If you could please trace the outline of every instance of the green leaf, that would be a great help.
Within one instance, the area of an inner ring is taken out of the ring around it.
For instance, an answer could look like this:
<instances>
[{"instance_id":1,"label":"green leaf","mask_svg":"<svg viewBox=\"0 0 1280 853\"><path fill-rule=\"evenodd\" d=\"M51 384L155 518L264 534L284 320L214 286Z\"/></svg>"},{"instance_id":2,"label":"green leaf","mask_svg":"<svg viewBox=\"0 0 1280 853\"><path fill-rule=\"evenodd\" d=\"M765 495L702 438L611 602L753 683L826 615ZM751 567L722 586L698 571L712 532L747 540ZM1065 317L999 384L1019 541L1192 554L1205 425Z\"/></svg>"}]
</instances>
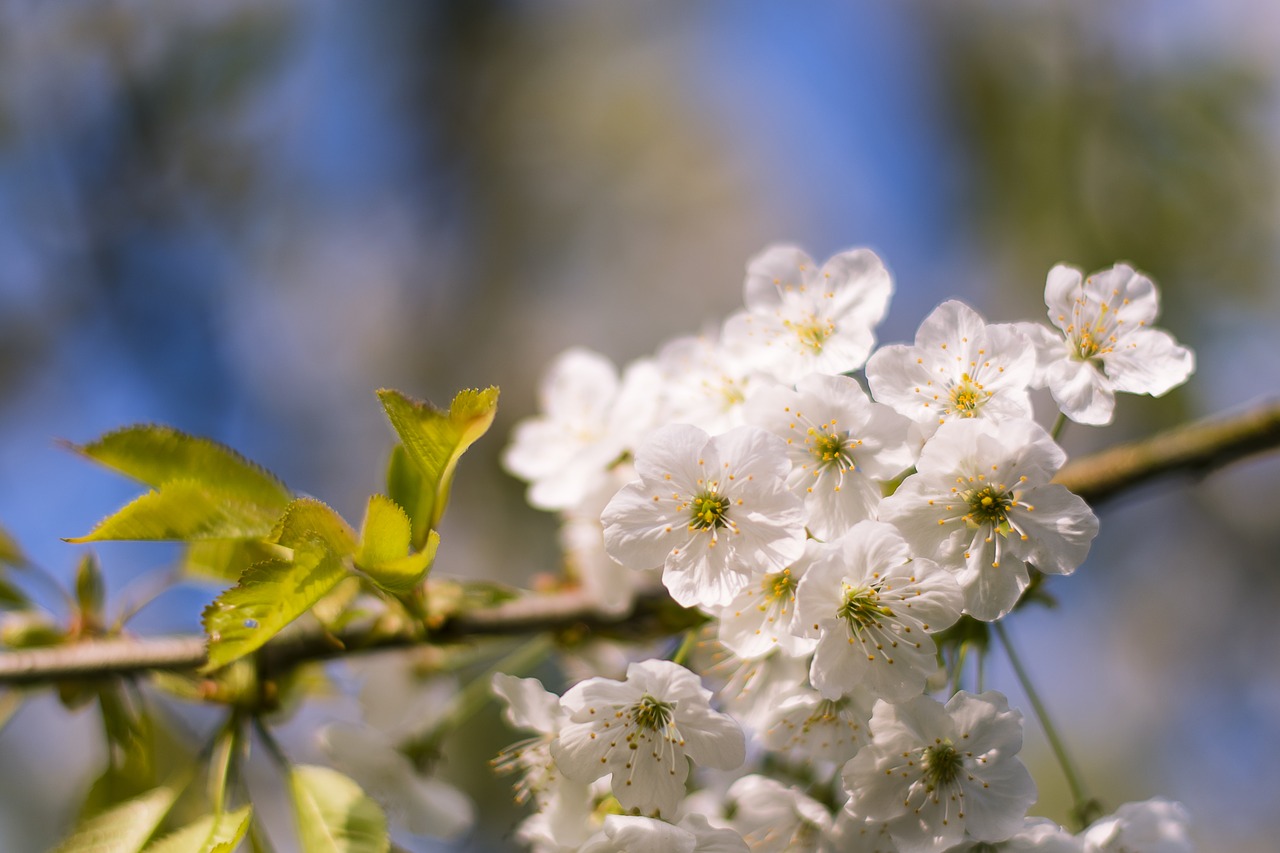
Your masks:
<instances>
[{"instance_id":1,"label":"green leaf","mask_svg":"<svg viewBox=\"0 0 1280 853\"><path fill-rule=\"evenodd\" d=\"M282 509L292 497L283 483L271 473L226 446L206 438L191 436L170 427L158 425L136 425L111 432L83 446L68 445L72 450L154 488L159 488L175 481L193 481L215 491L237 496L246 502Z\"/></svg>"},{"instance_id":2,"label":"green leaf","mask_svg":"<svg viewBox=\"0 0 1280 853\"><path fill-rule=\"evenodd\" d=\"M291 497L286 487L273 475L221 444L162 426L142 425L118 430L84 446L68 445L72 450L153 487L153 491L143 495L99 523L88 535L67 540L77 542L108 540L164 540L257 539L267 536Z\"/></svg>"},{"instance_id":3,"label":"green leaf","mask_svg":"<svg viewBox=\"0 0 1280 853\"><path fill-rule=\"evenodd\" d=\"M403 445L397 444L392 450L387 473L387 487L389 496L405 510L412 522L411 544L416 549L425 545L430 529L430 516L435 497L433 490L424 487L425 477L415 462L410 459Z\"/></svg>"},{"instance_id":4,"label":"green leaf","mask_svg":"<svg viewBox=\"0 0 1280 853\"><path fill-rule=\"evenodd\" d=\"M382 389L377 392L388 418L403 444L407 457L416 465L422 476L417 500L404 500L400 505L423 514L426 529L436 529L446 507L457 462L465 450L485 433L494 419L499 391L495 386L482 390L465 390L456 395L448 412L442 411L428 404L414 401L394 390Z\"/></svg>"},{"instance_id":5,"label":"green leaf","mask_svg":"<svg viewBox=\"0 0 1280 853\"><path fill-rule=\"evenodd\" d=\"M438 533L429 530L425 547L419 551L408 554L411 544L411 522L402 508L391 499L382 495L374 495L370 499L362 528L360 545L355 557L356 565L381 587L393 592L405 592L420 583L427 573L434 559L439 542Z\"/></svg>"},{"instance_id":6,"label":"green leaf","mask_svg":"<svg viewBox=\"0 0 1280 853\"><path fill-rule=\"evenodd\" d=\"M298 498L290 504L276 526L272 538L277 544L290 548L298 548L318 543L328 550L342 557L353 555L356 549L356 536L353 530L337 512L320 501L309 498Z\"/></svg>"},{"instance_id":7,"label":"green leaf","mask_svg":"<svg viewBox=\"0 0 1280 853\"><path fill-rule=\"evenodd\" d=\"M256 539L238 539L234 540L199 540L187 544L182 561L182 571L189 576L218 580L225 583L237 581L251 565L270 559L280 559L289 555L279 547Z\"/></svg>"},{"instance_id":8,"label":"green leaf","mask_svg":"<svg viewBox=\"0 0 1280 853\"><path fill-rule=\"evenodd\" d=\"M213 671L261 647L287 625L311 608L348 575L346 559L357 549L355 533L341 516L321 501L301 497L290 504L270 535L277 544L292 549L292 560L269 559L248 568L236 586L223 592L203 613L203 623L209 639L209 653L204 672Z\"/></svg>"},{"instance_id":9,"label":"green leaf","mask_svg":"<svg viewBox=\"0 0 1280 853\"><path fill-rule=\"evenodd\" d=\"M159 787L78 824L70 836L55 849L54 853L139 853L152 834L173 805L177 792L168 787Z\"/></svg>"},{"instance_id":10,"label":"green leaf","mask_svg":"<svg viewBox=\"0 0 1280 853\"><path fill-rule=\"evenodd\" d=\"M30 603L29 599L23 591L2 576L0 576L0 610L17 610L26 609Z\"/></svg>"},{"instance_id":11,"label":"green leaf","mask_svg":"<svg viewBox=\"0 0 1280 853\"><path fill-rule=\"evenodd\" d=\"M281 509L248 501L229 493L217 492L195 481L175 481L167 484L160 490L144 494L102 521L87 535L65 540L74 543L109 540L185 540L262 538L270 534Z\"/></svg>"},{"instance_id":12,"label":"green leaf","mask_svg":"<svg viewBox=\"0 0 1280 853\"><path fill-rule=\"evenodd\" d=\"M269 560L249 568L238 585L223 592L203 613L203 624L209 639L208 661L203 670L207 673L220 668L258 649L335 587L348 574L343 559L327 549L314 547L297 547L293 561Z\"/></svg>"},{"instance_id":13,"label":"green leaf","mask_svg":"<svg viewBox=\"0 0 1280 853\"><path fill-rule=\"evenodd\" d=\"M18 568L26 566L28 561L24 553L16 541L4 528L0 528L0 563Z\"/></svg>"},{"instance_id":14,"label":"green leaf","mask_svg":"<svg viewBox=\"0 0 1280 853\"><path fill-rule=\"evenodd\" d=\"M100 625L102 613L106 598L105 585L98 561L92 553L85 553L79 562L75 580L75 592L78 609L85 624Z\"/></svg>"},{"instance_id":15,"label":"green leaf","mask_svg":"<svg viewBox=\"0 0 1280 853\"><path fill-rule=\"evenodd\" d=\"M208 815L166 836L147 847L144 853L232 853L248 831L252 811L251 806L246 805L233 812Z\"/></svg>"},{"instance_id":16,"label":"green leaf","mask_svg":"<svg viewBox=\"0 0 1280 853\"><path fill-rule=\"evenodd\" d=\"M381 808L352 780L336 771L325 767L302 765L292 769L289 780L301 847L309 853L387 853L390 844L386 818Z\"/></svg>"}]
</instances>

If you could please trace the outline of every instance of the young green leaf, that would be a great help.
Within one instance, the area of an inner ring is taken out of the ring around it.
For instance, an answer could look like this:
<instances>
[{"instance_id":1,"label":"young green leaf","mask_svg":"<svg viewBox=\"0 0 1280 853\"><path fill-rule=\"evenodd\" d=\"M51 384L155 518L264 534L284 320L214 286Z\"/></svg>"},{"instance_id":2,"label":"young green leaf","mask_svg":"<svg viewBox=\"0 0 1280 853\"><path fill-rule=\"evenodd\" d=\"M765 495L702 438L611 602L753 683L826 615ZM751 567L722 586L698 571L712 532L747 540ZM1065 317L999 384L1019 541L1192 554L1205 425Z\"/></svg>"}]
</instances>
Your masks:
<instances>
[{"instance_id":1,"label":"young green leaf","mask_svg":"<svg viewBox=\"0 0 1280 853\"><path fill-rule=\"evenodd\" d=\"M490 387L483 390L465 390L456 395L448 411L442 411L428 404L414 401L394 390L382 389L377 392L388 418L403 444L406 454L423 475L418 500L405 500L401 505L411 510L424 512L426 529L436 529L446 507L456 464L463 452L487 431L496 413L498 388Z\"/></svg>"},{"instance_id":2,"label":"young green leaf","mask_svg":"<svg viewBox=\"0 0 1280 853\"><path fill-rule=\"evenodd\" d=\"M270 533L283 505L278 508L247 501L230 493L217 492L195 481L175 481L139 497L102 521L87 535L66 539L73 543L109 540L186 540L262 538Z\"/></svg>"},{"instance_id":3,"label":"young green leaf","mask_svg":"<svg viewBox=\"0 0 1280 853\"><path fill-rule=\"evenodd\" d=\"M254 539L232 540L202 540L190 542L186 547L181 561L182 571L188 576L230 583L236 582L251 565L270 559L281 559L288 556L288 552L273 544Z\"/></svg>"},{"instance_id":4,"label":"young green leaf","mask_svg":"<svg viewBox=\"0 0 1280 853\"><path fill-rule=\"evenodd\" d=\"M17 610L26 609L30 603L29 598L22 590L0 575L0 610Z\"/></svg>"},{"instance_id":5,"label":"young green leaf","mask_svg":"<svg viewBox=\"0 0 1280 853\"><path fill-rule=\"evenodd\" d=\"M54 853L139 853L172 806L178 793L171 788L162 786L140 795L79 824L68 837L55 849Z\"/></svg>"},{"instance_id":6,"label":"young green leaf","mask_svg":"<svg viewBox=\"0 0 1280 853\"><path fill-rule=\"evenodd\" d=\"M392 449L387 472L387 491L392 500L405 510L412 523L411 545L415 549L421 549L426 542L430 528L431 509L434 502L434 490L425 487L425 476L414 461L410 459L403 445L398 444Z\"/></svg>"},{"instance_id":7,"label":"young green leaf","mask_svg":"<svg viewBox=\"0 0 1280 853\"><path fill-rule=\"evenodd\" d=\"M21 568L27 564L27 558L17 542L4 528L0 527L0 564Z\"/></svg>"},{"instance_id":8,"label":"young green leaf","mask_svg":"<svg viewBox=\"0 0 1280 853\"><path fill-rule=\"evenodd\" d=\"M223 592L203 613L203 623L209 639L209 653L204 672L217 669L259 648L295 619L307 611L348 575L346 560L355 552L357 542L354 532L341 516L321 501L301 497L290 504L271 535L276 543L293 551L292 560L269 559L248 568L236 586Z\"/></svg>"},{"instance_id":9,"label":"young green leaf","mask_svg":"<svg viewBox=\"0 0 1280 853\"><path fill-rule=\"evenodd\" d=\"M360 545L355 558L356 565L381 587L393 592L403 592L413 588L425 577L434 559L439 540L435 531L429 531L425 547L419 551L408 553L411 545L411 523L403 509L391 499L382 495L373 495L370 500L362 528Z\"/></svg>"},{"instance_id":10,"label":"young green leaf","mask_svg":"<svg viewBox=\"0 0 1280 853\"><path fill-rule=\"evenodd\" d=\"M296 548L317 542L325 548L341 557L350 556L355 552L357 545L355 532L337 512L320 501L309 498L299 498L290 504L276 526L272 539L279 545L290 548Z\"/></svg>"},{"instance_id":11,"label":"young green leaf","mask_svg":"<svg viewBox=\"0 0 1280 853\"><path fill-rule=\"evenodd\" d=\"M105 540L159 540L258 539L266 536L291 498L288 489L273 475L221 444L161 426L143 425L120 429L84 446L68 445L71 449L152 487L153 491L143 495L99 523L89 534L67 541L78 542Z\"/></svg>"},{"instance_id":12,"label":"young green leaf","mask_svg":"<svg viewBox=\"0 0 1280 853\"><path fill-rule=\"evenodd\" d=\"M232 853L248 831L251 817L251 806L246 805L233 812L208 815L160 839L146 848L144 853Z\"/></svg>"},{"instance_id":13,"label":"young green leaf","mask_svg":"<svg viewBox=\"0 0 1280 853\"><path fill-rule=\"evenodd\" d=\"M304 613L349 574L341 557L323 547L296 547L293 561L270 560L254 565L247 570L238 585L225 591L203 611L203 623L209 642L205 672L216 670L258 649L287 625Z\"/></svg>"},{"instance_id":14,"label":"young green leaf","mask_svg":"<svg viewBox=\"0 0 1280 853\"><path fill-rule=\"evenodd\" d=\"M366 795L354 781L330 768L303 765L292 768L289 780L301 847L309 853L387 853L390 845L386 816L376 802Z\"/></svg>"},{"instance_id":15,"label":"young green leaf","mask_svg":"<svg viewBox=\"0 0 1280 853\"><path fill-rule=\"evenodd\" d=\"M289 490L272 474L226 446L205 438L188 435L170 427L158 425L135 425L111 432L85 445L68 445L72 450L154 488L158 488L175 481L188 481L201 484L214 491L236 496L250 503L282 509L290 498Z\"/></svg>"}]
</instances>

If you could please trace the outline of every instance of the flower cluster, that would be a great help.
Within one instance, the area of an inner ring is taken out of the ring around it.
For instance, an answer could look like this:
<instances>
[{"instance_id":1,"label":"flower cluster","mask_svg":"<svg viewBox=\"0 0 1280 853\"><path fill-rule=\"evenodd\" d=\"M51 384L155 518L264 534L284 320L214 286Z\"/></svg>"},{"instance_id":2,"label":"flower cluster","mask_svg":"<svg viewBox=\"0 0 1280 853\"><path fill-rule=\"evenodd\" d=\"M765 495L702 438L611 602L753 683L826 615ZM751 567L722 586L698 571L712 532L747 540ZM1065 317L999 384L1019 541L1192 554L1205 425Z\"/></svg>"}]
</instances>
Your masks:
<instances>
[{"instance_id":1,"label":"flower cluster","mask_svg":"<svg viewBox=\"0 0 1280 853\"><path fill-rule=\"evenodd\" d=\"M539 808L518 832L535 850L839 850L938 853L949 850L1190 851L1182 807L1159 800L1126 806L1078 834L1026 815L1037 789L1019 758L1023 716L995 691L965 692L952 655L952 689L944 692L945 631L963 620L978 632L1013 611L1040 574L1070 574L1084 562L1099 523L1084 501L1053 481L1067 454L1033 417L1033 392L1046 387L1064 417L1088 425L1110 421L1116 391L1161 395L1189 376L1194 356L1152 324L1158 307L1152 282L1123 264L1088 278L1064 265L1050 271L1045 296L1052 325L990 323L960 301L945 301L923 321L911 345L874 346L893 286L883 262L866 248L840 253L820 266L794 246L769 247L747 265L744 308L713 334L676 340L620 371L598 354L572 349L554 362L542 390L542 414L519 425L504 458L509 471L528 481L530 503L562 514L568 568L605 608L623 613L636 589L661 583L677 603L705 614L702 674L718 687L714 695L691 670L669 661L632 662L623 681L591 676L556 698L536 683L500 678L495 687L510 705L512 720L540 737L503 755Z\"/></svg>"}]
</instances>

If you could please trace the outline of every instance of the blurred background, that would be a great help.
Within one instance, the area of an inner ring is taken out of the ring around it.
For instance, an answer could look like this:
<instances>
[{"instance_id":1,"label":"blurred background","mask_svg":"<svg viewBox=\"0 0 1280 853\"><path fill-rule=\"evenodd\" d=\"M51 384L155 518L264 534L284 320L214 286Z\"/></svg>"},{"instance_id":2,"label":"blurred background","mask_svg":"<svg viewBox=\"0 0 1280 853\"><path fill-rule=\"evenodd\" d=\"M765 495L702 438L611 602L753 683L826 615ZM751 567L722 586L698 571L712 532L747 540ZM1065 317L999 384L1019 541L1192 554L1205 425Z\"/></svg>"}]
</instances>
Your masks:
<instances>
[{"instance_id":1,"label":"blurred background","mask_svg":"<svg viewBox=\"0 0 1280 853\"><path fill-rule=\"evenodd\" d=\"M1077 454L1198 416L1240 408L1279 389L1280 7L1268 0L972 0L783 4L745 2L631 3L592 0L413 2L42 3L4 0L0 19L0 521L50 573L69 579L82 548L65 545L139 490L55 447L133 422L157 421L225 441L355 520L380 481L392 437L372 391L386 385L444 404L462 386L502 386L499 422L463 463L436 570L518 583L557 566L553 518L524 506L522 486L501 473L496 458L515 419L532 414L540 370L562 348L583 344L625 362L740 306L743 263L771 241L795 241L820 258L856 244L875 248L893 271L897 289L881 341L904 341L939 300L960 296L993 321L1042 320L1044 274L1060 260L1092 270L1130 260L1164 289L1163 325L1198 352L1198 373L1163 400L1123 397L1111 429L1067 428L1063 443ZM1280 464L1272 457L1191 482L1160 482L1099 509L1103 530L1085 567L1052 587L1062 606L1014 618L1010 627L1078 759L1087 786L1109 806L1162 794L1188 803L1204 851L1274 852L1280 789ZM60 837L103 759L97 722L36 697L0 733L0 850L40 851ZM169 592L134 620L139 631L192 631L215 586ZM114 595L175 558L166 545L98 547ZM1026 757L1042 789L1036 812L1064 821L1070 801L1038 727L1028 718ZM508 802L507 785L458 757L444 770L484 803ZM517 811L494 811L464 849L499 850ZM998 656L987 682L1027 706ZM508 733L476 733L473 763L488 758Z\"/></svg>"}]
</instances>

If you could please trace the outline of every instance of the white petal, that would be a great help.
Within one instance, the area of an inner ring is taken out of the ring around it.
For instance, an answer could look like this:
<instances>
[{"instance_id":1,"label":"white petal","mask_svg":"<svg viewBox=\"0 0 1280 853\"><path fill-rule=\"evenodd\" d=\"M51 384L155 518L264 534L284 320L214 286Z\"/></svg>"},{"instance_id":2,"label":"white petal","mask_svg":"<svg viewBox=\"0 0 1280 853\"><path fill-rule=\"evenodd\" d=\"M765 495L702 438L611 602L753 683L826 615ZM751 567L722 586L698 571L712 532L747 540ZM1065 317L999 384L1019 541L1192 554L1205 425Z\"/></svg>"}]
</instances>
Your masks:
<instances>
[{"instance_id":1,"label":"white petal","mask_svg":"<svg viewBox=\"0 0 1280 853\"><path fill-rule=\"evenodd\" d=\"M1092 425L1104 425L1110 423L1113 416L1114 398L1111 381L1106 377L1091 363L1069 358L1063 358L1050 364L1045 371L1045 381L1061 411L1074 422Z\"/></svg>"},{"instance_id":2,"label":"white petal","mask_svg":"<svg viewBox=\"0 0 1280 853\"><path fill-rule=\"evenodd\" d=\"M503 715L514 728L527 729L546 734L557 732L563 716L559 697L547 691L537 678L521 678L502 673L495 673L491 681L493 692L506 701L507 705Z\"/></svg>"},{"instance_id":3,"label":"white petal","mask_svg":"<svg viewBox=\"0 0 1280 853\"><path fill-rule=\"evenodd\" d=\"M1171 335L1161 329L1138 329L1121 338L1114 351L1100 356L1117 391L1160 396L1184 382L1195 369L1194 352L1177 343Z\"/></svg>"}]
</instances>

